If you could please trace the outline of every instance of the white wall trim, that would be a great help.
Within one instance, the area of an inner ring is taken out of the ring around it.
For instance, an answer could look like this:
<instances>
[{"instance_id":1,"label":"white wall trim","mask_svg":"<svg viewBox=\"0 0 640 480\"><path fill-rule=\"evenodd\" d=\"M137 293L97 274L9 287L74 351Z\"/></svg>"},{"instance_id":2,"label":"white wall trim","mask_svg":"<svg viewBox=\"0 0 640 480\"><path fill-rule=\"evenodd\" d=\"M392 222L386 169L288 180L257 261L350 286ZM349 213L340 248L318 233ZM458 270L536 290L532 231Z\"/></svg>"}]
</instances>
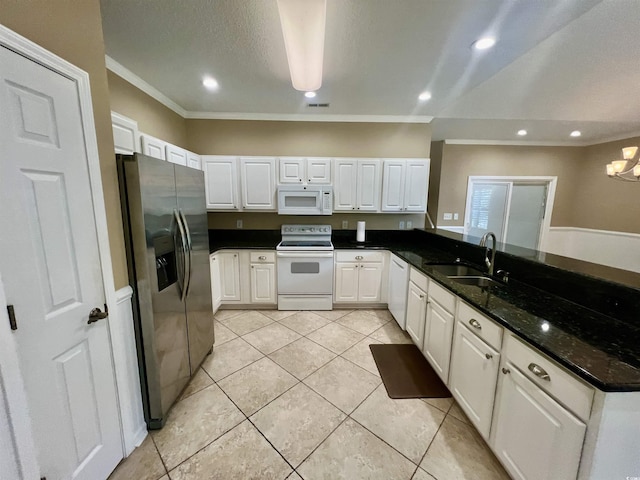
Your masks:
<instances>
[{"instance_id":1,"label":"white wall trim","mask_svg":"<svg viewBox=\"0 0 640 480\"><path fill-rule=\"evenodd\" d=\"M577 147L590 145L583 142L573 141L534 141L512 140L489 140L467 139L445 139L444 143L448 145L486 145L509 146L547 146L551 147L566 146Z\"/></svg>"},{"instance_id":2,"label":"white wall trim","mask_svg":"<svg viewBox=\"0 0 640 480\"><path fill-rule=\"evenodd\" d=\"M112 319L112 337L114 362L118 381L118 393L122 422L124 449L124 455L127 456L146 438L147 432L142 404L141 390L138 369L137 352L135 340L135 333L133 323L132 298L133 290L129 285L116 291L117 315Z\"/></svg>"},{"instance_id":3,"label":"white wall trim","mask_svg":"<svg viewBox=\"0 0 640 480\"><path fill-rule=\"evenodd\" d=\"M336 114L297 114L255 113L231 112L197 112L187 111L185 118L190 119L209 119L232 120L250 120L273 121L296 121L319 122L370 123L403 123L426 124L430 123L434 118L430 116L406 115L358 115Z\"/></svg>"},{"instance_id":4,"label":"white wall trim","mask_svg":"<svg viewBox=\"0 0 640 480\"><path fill-rule=\"evenodd\" d=\"M111 311L116 310L116 298L111 255L108 237L107 221L101 175L100 164L89 77L86 72L33 42L0 25L0 44L68 78L77 84L87 161L93 208L95 216L100 263L104 285L105 301ZM17 453L22 456L35 458L35 453L27 450L35 444L32 437L31 441L24 444L24 450ZM8 405L13 415L26 409L26 404L20 405L12 402ZM110 318L108 322L113 351L113 327L114 319ZM119 415L120 429L122 433L122 416ZM119 379L114 378L115 385L117 390Z\"/></svg>"},{"instance_id":5,"label":"white wall trim","mask_svg":"<svg viewBox=\"0 0 640 480\"><path fill-rule=\"evenodd\" d=\"M165 106L184 118L185 118L187 111L161 92L112 58L105 54L106 68L127 81Z\"/></svg>"},{"instance_id":6,"label":"white wall trim","mask_svg":"<svg viewBox=\"0 0 640 480\"><path fill-rule=\"evenodd\" d=\"M625 232L612 231L574 227L551 227L543 250L552 253L621 269L640 273L640 234Z\"/></svg>"}]
</instances>

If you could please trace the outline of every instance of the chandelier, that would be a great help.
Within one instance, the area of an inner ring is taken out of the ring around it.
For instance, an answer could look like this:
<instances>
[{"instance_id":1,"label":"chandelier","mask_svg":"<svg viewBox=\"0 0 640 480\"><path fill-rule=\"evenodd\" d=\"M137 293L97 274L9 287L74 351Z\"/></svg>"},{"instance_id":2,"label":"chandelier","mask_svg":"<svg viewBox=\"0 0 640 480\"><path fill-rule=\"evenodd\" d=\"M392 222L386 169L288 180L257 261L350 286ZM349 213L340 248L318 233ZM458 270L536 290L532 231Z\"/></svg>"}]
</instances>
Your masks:
<instances>
[{"instance_id":1,"label":"chandelier","mask_svg":"<svg viewBox=\"0 0 640 480\"><path fill-rule=\"evenodd\" d=\"M627 181L640 181L640 157L634 161L638 147L634 146L632 147L627 147L622 149L623 156L623 160L615 160L606 165L606 171L608 176L615 179Z\"/></svg>"}]
</instances>

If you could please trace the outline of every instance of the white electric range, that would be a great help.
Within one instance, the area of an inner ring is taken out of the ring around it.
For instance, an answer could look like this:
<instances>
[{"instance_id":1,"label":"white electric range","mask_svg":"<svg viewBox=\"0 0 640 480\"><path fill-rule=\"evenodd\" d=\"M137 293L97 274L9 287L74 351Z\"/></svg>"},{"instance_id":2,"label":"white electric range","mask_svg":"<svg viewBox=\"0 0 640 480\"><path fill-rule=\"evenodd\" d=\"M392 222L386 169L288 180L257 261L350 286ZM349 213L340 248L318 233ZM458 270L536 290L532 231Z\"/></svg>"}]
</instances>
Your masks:
<instances>
[{"instance_id":1,"label":"white electric range","mask_svg":"<svg viewBox=\"0 0 640 480\"><path fill-rule=\"evenodd\" d=\"M331 242L331 225L283 225L281 229L282 239L277 246L278 310L331 310L333 303L333 252L334 248Z\"/></svg>"}]
</instances>

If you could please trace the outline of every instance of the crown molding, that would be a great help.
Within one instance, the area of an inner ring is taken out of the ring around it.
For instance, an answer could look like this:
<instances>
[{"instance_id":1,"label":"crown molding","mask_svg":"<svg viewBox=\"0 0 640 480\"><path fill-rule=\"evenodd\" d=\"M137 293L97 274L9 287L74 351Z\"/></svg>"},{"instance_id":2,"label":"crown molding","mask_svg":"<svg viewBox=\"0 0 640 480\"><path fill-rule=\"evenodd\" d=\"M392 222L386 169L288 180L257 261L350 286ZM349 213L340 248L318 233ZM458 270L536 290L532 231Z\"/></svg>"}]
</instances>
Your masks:
<instances>
[{"instance_id":1,"label":"crown molding","mask_svg":"<svg viewBox=\"0 0 640 480\"><path fill-rule=\"evenodd\" d=\"M226 112L186 112L185 118L190 119L242 120L281 121L335 122L366 123L404 123L429 124L434 117L426 116L375 115L320 114L291 114Z\"/></svg>"},{"instance_id":2,"label":"crown molding","mask_svg":"<svg viewBox=\"0 0 640 480\"><path fill-rule=\"evenodd\" d=\"M183 108L168 97L122 65L107 55L105 54L106 68L130 83L162 104L185 119L188 112Z\"/></svg>"},{"instance_id":3,"label":"crown molding","mask_svg":"<svg viewBox=\"0 0 640 480\"><path fill-rule=\"evenodd\" d=\"M453 145L487 145L510 146L570 146L574 147L585 146L589 145L583 142L571 141L558 141L554 142L550 141L521 141L515 140L511 141L499 140L485 140L463 139L445 139L443 143Z\"/></svg>"}]
</instances>

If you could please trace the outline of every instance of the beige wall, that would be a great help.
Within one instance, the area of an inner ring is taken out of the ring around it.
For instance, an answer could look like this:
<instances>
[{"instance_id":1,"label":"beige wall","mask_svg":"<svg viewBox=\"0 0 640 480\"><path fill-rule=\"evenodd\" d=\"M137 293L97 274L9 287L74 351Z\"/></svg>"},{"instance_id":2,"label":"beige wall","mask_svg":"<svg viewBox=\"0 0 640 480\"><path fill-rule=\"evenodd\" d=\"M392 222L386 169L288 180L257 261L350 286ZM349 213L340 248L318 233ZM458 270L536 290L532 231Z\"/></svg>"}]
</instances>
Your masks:
<instances>
[{"instance_id":1,"label":"beige wall","mask_svg":"<svg viewBox=\"0 0 640 480\"><path fill-rule=\"evenodd\" d=\"M610 179L605 173L605 165L613 160L622 158L621 149L628 146L640 146L640 136L624 140L594 145L586 148L584 155L580 160L578 169L575 173L575 180L576 186L573 192L572 221L571 226L587 228L635 233L640 233L640 182L626 182Z\"/></svg>"},{"instance_id":2,"label":"beige wall","mask_svg":"<svg viewBox=\"0 0 640 480\"><path fill-rule=\"evenodd\" d=\"M0 20L2 24L89 73L91 88L94 114L106 208L109 236L116 288L120 288L128 284L128 279L124 247L118 188L110 114L109 95L105 65L105 54L101 20L100 5L98 0L57 0L53 3L49 0L2 0L0 4Z\"/></svg>"},{"instance_id":3,"label":"beige wall","mask_svg":"<svg viewBox=\"0 0 640 480\"><path fill-rule=\"evenodd\" d=\"M354 123L212 120L187 120L188 148L197 153L206 154L297 156L394 157L429 157L430 151L431 127L427 124ZM285 217L272 213L209 213L209 224L211 228L236 228L236 219L242 219L246 228L268 229L279 228L283 223L310 222L328 222L335 229L341 229L343 219L349 221L349 229L355 229L357 220L365 220L369 229L398 229L399 221L412 221L415 228L424 227L424 215L362 214L340 214L327 217Z\"/></svg>"},{"instance_id":4,"label":"beige wall","mask_svg":"<svg viewBox=\"0 0 640 480\"><path fill-rule=\"evenodd\" d=\"M457 145L445 144L443 150L441 178L438 206L438 216L437 225L442 226L462 226L464 217L468 177L478 175L505 176L558 176L558 181L551 222L551 226L573 226L573 205L576 186L576 171L584 157L585 148L581 147L494 146L490 145ZM459 220L442 220L445 213L459 213Z\"/></svg>"},{"instance_id":5,"label":"beige wall","mask_svg":"<svg viewBox=\"0 0 640 480\"><path fill-rule=\"evenodd\" d=\"M143 132L183 148L187 148L186 120L127 81L112 72L108 71L109 94L111 107L113 111L137 121L139 130Z\"/></svg>"},{"instance_id":6,"label":"beige wall","mask_svg":"<svg viewBox=\"0 0 640 480\"><path fill-rule=\"evenodd\" d=\"M439 200L441 181L444 141L438 141L436 142L432 142L431 149L430 175L429 180L429 192L427 209L433 223L437 223L438 216Z\"/></svg>"}]
</instances>

